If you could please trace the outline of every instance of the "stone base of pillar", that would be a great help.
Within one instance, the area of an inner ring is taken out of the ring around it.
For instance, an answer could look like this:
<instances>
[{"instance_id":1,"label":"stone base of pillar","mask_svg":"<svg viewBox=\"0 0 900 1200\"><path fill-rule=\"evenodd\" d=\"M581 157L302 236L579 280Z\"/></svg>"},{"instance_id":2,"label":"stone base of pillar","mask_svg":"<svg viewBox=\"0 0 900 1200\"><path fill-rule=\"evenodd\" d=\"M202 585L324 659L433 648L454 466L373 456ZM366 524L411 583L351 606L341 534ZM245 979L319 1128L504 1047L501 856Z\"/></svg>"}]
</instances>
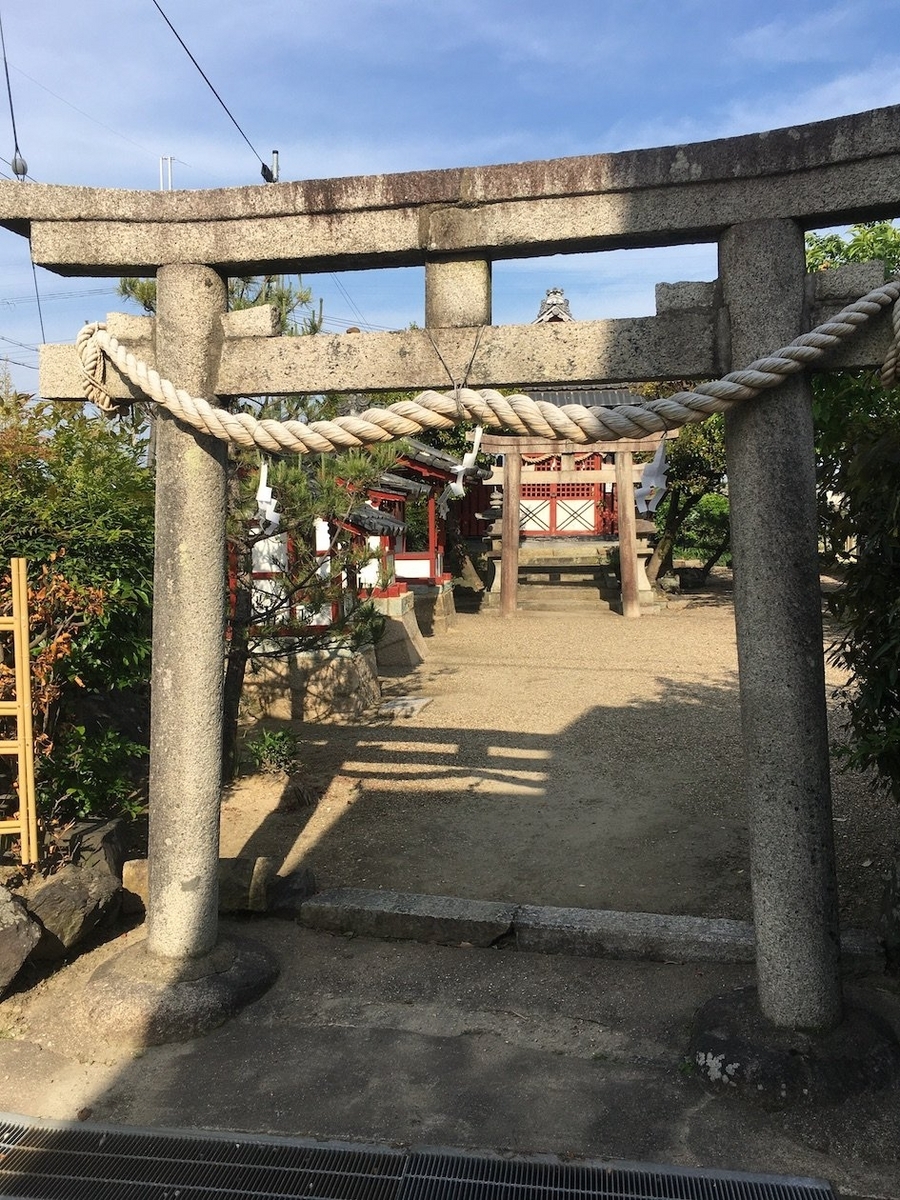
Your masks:
<instances>
[{"instance_id":1,"label":"stone base of pillar","mask_svg":"<svg viewBox=\"0 0 900 1200\"><path fill-rule=\"evenodd\" d=\"M278 976L279 966L268 950L248 940L223 936L210 954L196 959L166 959L150 954L145 941L132 946L99 966L72 1005L71 1021L92 1034L113 1043L137 1047L183 1042L210 1032L266 992Z\"/></svg>"},{"instance_id":2,"label":"stone base of pillar","mask_svg":"<svg viewBox=\"0 0 900 1200\"><path fill-rule=\"evenodd\" d=\"M711 1089L731 1092L768 1109L840 1102L851 1094L891 1087L900 1079L900 1045L890 1022L864 1006L864 1000L846 1005L843 1021L832 1032L820 1033L779 1028L766 1019L760 1011L755 988L745 988L710 1000L697 1012L688 1054L702 1081Z\"/></svg>"},{"instance_id":3,"label":"stone base of pillar","mask_svg":"<svg viewBox=\"0 0 900 1200\"><path fill-rule=\"evenodd\" d=\"M414 595L408 591L397 596L373 598L373 605L385 618L385 627L375 647L375 652L379 674L404 674L413 670L424 662L427 655L425 644L416 619Z\"/></svg>"},{"instance_id":4,"label":"stone base of pillar","mask_svg":"<svg viewBox=\"0 0 900 1200\"><path fill-rule=\"evenodd\" d=\"M427 637L449 631L456 623L456 610L452 583L448 582L434 586L421 584L410 585L414 598L416 620L422 635Z\"/></svg>"}]
</instances>

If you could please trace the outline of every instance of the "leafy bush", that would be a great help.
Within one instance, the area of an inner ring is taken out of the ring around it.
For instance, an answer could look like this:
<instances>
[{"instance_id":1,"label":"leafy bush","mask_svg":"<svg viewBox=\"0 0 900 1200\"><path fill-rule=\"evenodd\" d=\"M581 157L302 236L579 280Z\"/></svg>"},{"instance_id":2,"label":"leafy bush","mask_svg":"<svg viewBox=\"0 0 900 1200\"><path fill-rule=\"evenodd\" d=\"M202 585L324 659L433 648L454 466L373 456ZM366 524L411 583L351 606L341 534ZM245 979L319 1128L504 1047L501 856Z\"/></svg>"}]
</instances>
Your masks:
<instances>
[{"instance_id":1,"label":"leafy bush","mask_svg":"<svg viewBox=\"0 0 900 1200\"><path fill-rule=\"evenodd\" d=\"M294 772L299 764L300 744L296 736L288 730L265 730L245 742L246 749L256 769L264 773Z\"/></svg>"},{"instance_id":2,"label":"leafy bush","mask_svg":"<svg viewBox=\"0 0 900 1200\"><path fill-rule=\"evenodd\" d=\"M87 415L73 405L54 405L3 392L0 379L0 575L11 557L27 558L30 579L47 563L77 591L102 593L103 605L82 623L68 659L68 671L89 689L125 688L145 682L149 671L153 560L154 483L152 473L143 466L143 446L129 428Z\"/></svg>"},{"instance_id":3,"label":"leafy bush","mask_svg":"<svg viewBox=\"0 0 900 1200\"><path fill-rule=\"evenodd\" d=\"M147 755L147 747L127 738L117 730L107 729L91 736L84 725L70 725L59 734L51 752L38 760L36 785L39 805L43 813L53 821L63 823L76 818L121 815L138 816L146 809L142 792L136 785L133 773L134 762Z\"/></svg>"},{"instance_id":4,"label":"leafy bush","mask_svg":"<svg viewBox=\"0 0 900 1200\"><path fill-rule=\"evenodd\" d=\"M832 610L846 631L831 653L833 660L850 672L849 684L839 691L848 714L852 739L850 745L836 749L848 766L860 769L874 768L877 781L900 802L900 421L884 420L858 432L855 452L841 472L841 484L849 504L841 534L855 541L855 555L847 555L843 589L831 599Z\"/></svg>"},{"instance_id":5,"label":"leafy bush","mask_svg":"<svg viewBox=\"0 0 900 1200\"><path fill-rule=\"evenodd\" d=\"M700 559L704 563L723 554L730 540L729 513L729 501L725 495L710 493L700 499L684 520L676 545L677 556Z\"/></svg>"}]
</instances>

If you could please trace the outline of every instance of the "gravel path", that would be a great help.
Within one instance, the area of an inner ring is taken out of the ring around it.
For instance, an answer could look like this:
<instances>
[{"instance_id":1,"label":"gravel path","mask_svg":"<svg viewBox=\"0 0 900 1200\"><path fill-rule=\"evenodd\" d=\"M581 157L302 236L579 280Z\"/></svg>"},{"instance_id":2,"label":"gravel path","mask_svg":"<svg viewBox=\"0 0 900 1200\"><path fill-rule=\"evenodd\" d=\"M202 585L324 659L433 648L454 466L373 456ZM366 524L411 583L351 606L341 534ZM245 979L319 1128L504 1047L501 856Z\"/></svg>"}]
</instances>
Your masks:
<instances>
[{"instance_id":1,"label":"gravel path","mask_svg":"<svg viewBox=\"0 0 900 1200\"><path fill-rule=\"evenodd\" d=\"M460 614L454 631L428 640L427 662L408 677L383 681L385 698L408 696L429 701L412 716L376 716L349 725L292 725L304 743L304 778L314 802L293 808L283 802L284 783L260 776L239 781L223 809L223 855L272 854L285 872L301 865L313 868L321 886L360 886L544 904L749 918L750 900L733 613L728 594L703 594L685 608L629 622L603 610L588 615L519 613L514 621L490 613ZM835 827L844 922L869 925L877 914L882 877L896 844L897 811L861 778L834 773Z\"/></svg>"}]
</instances>

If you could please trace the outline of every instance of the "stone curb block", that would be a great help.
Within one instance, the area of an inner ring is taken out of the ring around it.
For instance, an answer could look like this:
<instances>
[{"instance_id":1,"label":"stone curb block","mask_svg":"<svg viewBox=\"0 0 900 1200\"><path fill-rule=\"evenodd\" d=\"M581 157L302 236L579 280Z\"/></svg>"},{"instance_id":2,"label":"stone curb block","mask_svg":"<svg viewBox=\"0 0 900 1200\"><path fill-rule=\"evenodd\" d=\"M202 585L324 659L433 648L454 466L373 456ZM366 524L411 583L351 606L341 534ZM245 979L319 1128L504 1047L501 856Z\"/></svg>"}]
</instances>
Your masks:
<instances>
[{"instance_id":1,"label":"stone curb block","mask_svg":"<svg viewBox=\"0 0 900 1200\"><path fill-rule=\"evenodd\" d=\"M738 963L755 961L755 936L752 923L734 919L536 906L522 906L517 909L514 924L517 945L520 950L615 958L633 958L657 961ZM876 936L867 930L849 929L842 933L842 952L845 965L861 971L884 971L884 954Z\"/></svg>"},{"instance_id":2,"label":"stone curb block","mask_svg":"<svg viewBox=\"0 0 900 1200\"><path fill-rule=\"evenodd\" d=\"M305 899L299 904L298 919L304 926L329 932L454 944L466 942L476 946L489 946L508 933L514 934L516 947L521 951L668 962L751 963L755 960L755 939L752 923L733 919L525 905L367 889L335 888ZM853 928L842 933L844 964L858 970L883 972L885 955L874 933Z\"/></svg>"},{"instance_id":3,"label":"stone curb block","mask_svg":"<svg viewBox=\"0 0 900 1200\"><path fill-rule=\"evenodd\" d=\"M304 901L300 907L299 920L305 926L323 931L451 944L466 942L479 947L487 947L511 930L517 905L458 898L350 888L339 888L322 892Z\"/></svg>"},{"instance_id":4,"label":"stone curb block","mask_svg":"<svg viewBox=\"0 0 900 1200\"><path fill-rule=\"evenodd\" d=\"M755 944L752 926L748 923L729 919L628 912L535 906L521 906L516 913L514 928L517 944L520 950L587 956L686 962L752 962L755 955Z\"/></svg>"}]
</instances>

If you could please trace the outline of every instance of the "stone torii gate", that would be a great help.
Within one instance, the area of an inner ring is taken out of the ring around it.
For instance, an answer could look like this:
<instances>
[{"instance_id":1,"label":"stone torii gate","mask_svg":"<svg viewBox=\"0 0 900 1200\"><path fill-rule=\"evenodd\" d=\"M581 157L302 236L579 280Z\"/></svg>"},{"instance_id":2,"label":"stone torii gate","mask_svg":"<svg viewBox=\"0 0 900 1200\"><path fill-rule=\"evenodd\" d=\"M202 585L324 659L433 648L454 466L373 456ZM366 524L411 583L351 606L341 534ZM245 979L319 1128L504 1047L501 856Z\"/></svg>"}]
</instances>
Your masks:
<instances>
[{"instance_id":1,"label":"stone torii gate","mask_svg":"<svg viewBox=\"0 0 900 1200\"><path fill-rule=\"evenodd\" d=\"M156 275L159 299L156 320L113 318L109 328L129 350L194 397L250 394L446 387L448 369L472 388L715 378L770 353L878 283L878 276L831 272L810 281L804 268L804 229L898 215L898 107L772 133L699 144L543 162L192 192L140 192L0 182L0 224L29 238L33 262L66 276ZM726 415L736 588L735 594L760 1006L768 1021L784 1029L830 1030L842 1017L816 533L812 418L807 378L800 372L768 396L743 400ZM149 928L145 957L114 970L116 996L133 986L137 1005L169 1004L178 979L211 979L231 994L222 1011L262 988L272 969L257 956L217 942L217 887L222 672L225 484L225 443L165 415L160 422L154 624ZM716 240L719 248L719 282L661 289L656 317L499 327L491 326L491 264L493 260ZM258 313L225 314L228 274L337 271L410 265L425 267L426 330L288 339L273 337ZM40 394L57 399L81 396L81 366L71 345L42 348ZM881 321L833 352L829 364L844 367L880 363L889 347L887 321ZM112 367L105 382L111 397L127 400L140 393ZM175 1013L168 1036L183 1036L203 1023Z\"/></svg>"}]
</instances>

